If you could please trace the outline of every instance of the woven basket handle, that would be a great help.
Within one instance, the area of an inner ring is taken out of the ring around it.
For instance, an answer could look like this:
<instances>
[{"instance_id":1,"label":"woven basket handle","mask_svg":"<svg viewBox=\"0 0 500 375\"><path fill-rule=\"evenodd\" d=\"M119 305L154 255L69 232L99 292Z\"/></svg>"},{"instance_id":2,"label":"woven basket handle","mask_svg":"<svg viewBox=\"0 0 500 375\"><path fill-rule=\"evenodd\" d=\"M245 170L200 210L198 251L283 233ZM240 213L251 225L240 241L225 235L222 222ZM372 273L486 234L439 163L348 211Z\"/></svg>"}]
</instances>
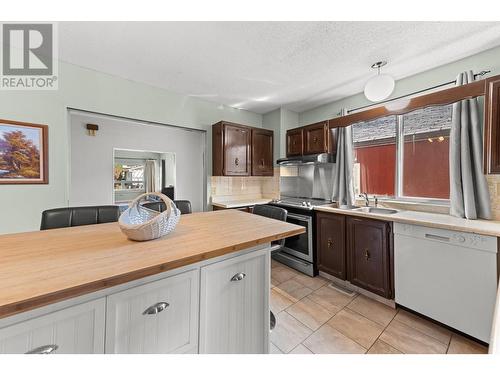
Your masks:
<instances>
[{"instance_id":1,"label":"woven basket handle","mask_svg":"<svg viewBox=\"0 0 500 375\"><path fill-rule=\"evenodd\" d=\"M129 206L130 208L135 207L137 211L138 210L142 208L140 204L141 201L148 196L154 195L160 198L165 203L166 207L166 212L161 213L163 214L167 214L165 215L170 216L172 212L172 203L173 203L171 199L165 195L161 193L152 192L150 193L144 193L135 198L130 204Z\"/></svg>"}]
</instances>

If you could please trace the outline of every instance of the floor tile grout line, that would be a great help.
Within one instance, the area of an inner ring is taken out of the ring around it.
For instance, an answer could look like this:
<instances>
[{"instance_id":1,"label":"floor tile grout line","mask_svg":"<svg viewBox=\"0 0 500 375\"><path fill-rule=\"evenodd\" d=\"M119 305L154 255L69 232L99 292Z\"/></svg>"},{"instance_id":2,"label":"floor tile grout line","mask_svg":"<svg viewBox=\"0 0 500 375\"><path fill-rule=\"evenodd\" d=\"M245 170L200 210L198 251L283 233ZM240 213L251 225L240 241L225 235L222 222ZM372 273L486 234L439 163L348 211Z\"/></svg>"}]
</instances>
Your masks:
<instances>
[{"instance_id":1,"label":"floor tile grout line","mask_svg":"<svg viewBox=\"0 0 500 375\"><path fill-rule=\"evenodd\" d=\"M386 331L390 324L394 321L395 317L399 314L399 310L397 309L395 310L397 310L396 314L392 317L391 321L386 325L382 331L377 337L373 343L368 350L367 353L380 338L381 335ZM399 351L404 354L407 354L400 350L382 340L385 343L391 347Z\"/></svg>"},{"instance_id":2,"label":"floor tile grout line","mask_svg":"<svg viewBox=\"0 0 500 375\"><path fill-rule=\"evenodd\" d=\"M444 343L435 338L436 337L431 336L419 329L411 326L410 325L398 320L397 321L397 322L404 325L405 326L417 331L427 337L443 345L447 345L446 352L443 354L447 354L448 349L449 347L449 343L447 344ZM396 316L397 315L398 315L401 310L400 309L393 319L394 320ZM451 342L451 335L449 341ZM392 324L392 319L391 322Z\"/></svg>"}]
</instances>

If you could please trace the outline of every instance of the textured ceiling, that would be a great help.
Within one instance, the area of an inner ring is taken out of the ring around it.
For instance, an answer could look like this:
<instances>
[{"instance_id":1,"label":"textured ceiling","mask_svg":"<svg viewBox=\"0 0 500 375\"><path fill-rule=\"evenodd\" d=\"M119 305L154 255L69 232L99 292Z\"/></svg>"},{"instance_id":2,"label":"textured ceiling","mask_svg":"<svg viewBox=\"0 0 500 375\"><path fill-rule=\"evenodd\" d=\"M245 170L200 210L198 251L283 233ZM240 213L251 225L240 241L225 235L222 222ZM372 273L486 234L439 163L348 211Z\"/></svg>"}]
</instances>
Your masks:
<instances>
[{"instance_id":1,"label":"textured ceiling","mask_svg":"<svg viewBox=\"0 0 500 375\"><path fill-rule=\"evenodd\" d=\"M484 22L60 22L59 27L60 57L63 61L214 102L261 113L265 113L281 106L299 112L363 91L364 82L374 73L369 67L374 62L382 59L390 62L383 70L399 79L467 56L500 45L500 22Z\"/></svg>"}]
</instances>

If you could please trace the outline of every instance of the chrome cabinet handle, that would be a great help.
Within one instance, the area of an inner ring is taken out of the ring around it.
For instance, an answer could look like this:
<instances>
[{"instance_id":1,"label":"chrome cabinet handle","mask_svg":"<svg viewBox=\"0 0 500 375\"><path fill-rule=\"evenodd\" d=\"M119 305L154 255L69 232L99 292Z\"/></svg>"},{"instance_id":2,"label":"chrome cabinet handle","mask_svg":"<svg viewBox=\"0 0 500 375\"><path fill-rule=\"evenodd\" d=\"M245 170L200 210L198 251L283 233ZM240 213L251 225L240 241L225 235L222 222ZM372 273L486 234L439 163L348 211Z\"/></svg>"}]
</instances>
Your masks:
<instances>
[{"instance_id":1,"label":"chrome cabinet handle","mask_svg":"<svg viewBox=\"0 0 500 375\"><path fill-rule=\"evenodd\" d=\"M59 347L55 344L50 344L52 345L44 345L33 349L25 353L26 354L51 354L51 353L56 351Z\"/></svg>"},{"instance_id":2,"label":"chrome cabinet handle","mask_svg":"<svg viewBox=\"0 0 500 375\"><path fill-rule=\"evenodd\" d=\"M142 314L145 315L155 315L161 312L166 309L169 305L169 303L165 302L159 302L147 308Z\"/></svg>"},{"instance_id":3,"label":"chrome cabinet handle","mask_svg":"<svg viewBox=\"0 0 500 375\"><path fill-rule=\"evenodd\" d=\"M242 272L240 273L238 273L233 276L230 281L240 281L246 277L246 274Z\"/></svg>"}]
</instances>

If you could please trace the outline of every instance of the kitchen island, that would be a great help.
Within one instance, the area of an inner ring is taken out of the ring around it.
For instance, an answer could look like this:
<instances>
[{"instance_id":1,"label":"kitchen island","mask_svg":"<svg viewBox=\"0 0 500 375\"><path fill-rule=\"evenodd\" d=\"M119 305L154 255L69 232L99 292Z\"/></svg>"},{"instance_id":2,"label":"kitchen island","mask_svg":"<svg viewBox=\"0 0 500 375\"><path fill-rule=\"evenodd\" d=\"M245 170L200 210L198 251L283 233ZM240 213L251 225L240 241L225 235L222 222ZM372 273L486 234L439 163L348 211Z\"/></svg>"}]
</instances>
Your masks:
<instances>
[{"instance_id":1,"label":"kitchen island","mask_svg":"<svg viewBox=\"0 0 500 375\"><path fill-rule=\"evenodd\" d=\"M268 351L269 303L269 242L302 233L302 227L234 210L185 214L174 232L163 238L146 242L132 242L122 234L117 223L104 224L0 236L0 352L50 351L65 353L101 353L262 352ZM59 339L67 345L56 343Z\"/></svg>"}]
</instances>

